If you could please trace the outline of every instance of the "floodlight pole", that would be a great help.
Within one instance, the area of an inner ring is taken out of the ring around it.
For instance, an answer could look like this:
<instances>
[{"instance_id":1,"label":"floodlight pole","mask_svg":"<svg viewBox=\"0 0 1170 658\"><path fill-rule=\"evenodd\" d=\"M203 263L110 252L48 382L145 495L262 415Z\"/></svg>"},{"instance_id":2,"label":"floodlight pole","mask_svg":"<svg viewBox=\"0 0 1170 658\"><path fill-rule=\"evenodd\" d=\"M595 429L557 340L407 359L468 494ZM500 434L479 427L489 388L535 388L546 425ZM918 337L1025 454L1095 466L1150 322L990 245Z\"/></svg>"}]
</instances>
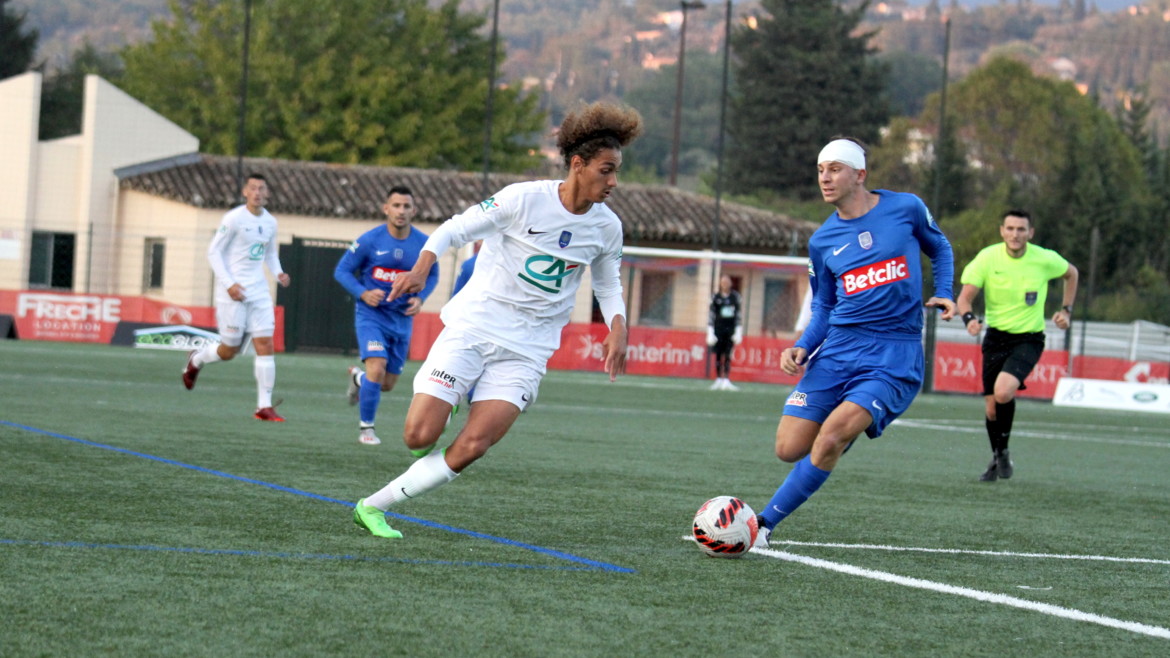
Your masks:
<instances>
[{"instance_id":1,"label":"floodlight pole","mask_svg":"<svg viewBox=\"0 0 1170 658\"><path fill-rule=\"evenodd\" d=\"M245 124L247 105L247 93L249 66L251 9L252 0L245 0L244 5L245 18L242 57L242 69L240 89L240 104L238 122L238 130L236 184L236 192L238 195L243 188L243 160L245 149Z\"/></svg>"},{"instance_id":2,"label":"floodlight pole","mask_svg":"<svg viewBox=\"0 0 1170 658\"><path fill-rule=\"evenodd\" d=\"M719 253L721 216L721 202L723 182L726 112L728 95L730 39L730 29L732 13L732 7L731 0L727 0L725 4L725 26L724 35L719 129L717 141L717 168L715 186L715 205L712 226L712 239L711 248L712 252ZM716 283L721 267L721 261L713 260L711 265L710 288L713 293L716 288ZM710 359L705 359L705 377L710 377ZM708 355L712 351L708 347Z\"/></svg>"},{"instance_id":3,"label":"floodlight pole","mask_svg":"<svg viewBox=\"0 0 1170 658\"><path fill-rule=\"evenodd\" d=\"M676 93L674 112L673 133L669 181L670 186L675 186L677 181L680 136L681 132L681 119L682 97L684 78L687 13L689 9L706 9L706 4L700 0L680 0L680 5L682 16L680 31L680 45L678 61Z\"/></svg>"},{"instance_id":4,"label":"floodlight pole","mask_svg":"<svg viewBox=\"0 0 1170 658\"><path fill-rule=\"evenodd\" d=\"M730 29L732 14L732 5L731 0L726 0L726 6L722 72L721 95L719 126L717 142L717 169L715 187L715 203L714 218L712 228L712 251L719 252L721 220L721 200L723 188L725 130L729 83L730 35ZM712 288L714 288L715 275L713 270L712 279Z\"/></svg>"},{"instance_id":5,"label":"floodlight pole","mask_svg":"<svg viewBox=\"0 0 1170 658\"><path fill-rule=\"evenodd\" d=\"M497 70L499 0L494 0L491 39L491 50L489 59L488 89L486 102L483 158L482 197L487 198L493 191L489 186L489 180L492 130L494 119L494 95Z\"/></svg>"},{"instance_id":6,"label":"floodlight pole","mask_svg":"<svg viewBox=\"0 0 1170 658\"><path fill-rule=\"evenodd\" d=\"M932 208L936 218L942 217L941 200L941 181L943 169L941 144L945 138L945 132L947 101L948 69L951 28L950 18L946 17L944 21L945 32L943 53L940 110L938 129L939 133L936 141L935 158L935 176L933 188ZM934 367L937 344L937 309L928 307L926 312L924 356L924 372L923 391L929 393L934 391Z\"/></svg>"}]
</instances>

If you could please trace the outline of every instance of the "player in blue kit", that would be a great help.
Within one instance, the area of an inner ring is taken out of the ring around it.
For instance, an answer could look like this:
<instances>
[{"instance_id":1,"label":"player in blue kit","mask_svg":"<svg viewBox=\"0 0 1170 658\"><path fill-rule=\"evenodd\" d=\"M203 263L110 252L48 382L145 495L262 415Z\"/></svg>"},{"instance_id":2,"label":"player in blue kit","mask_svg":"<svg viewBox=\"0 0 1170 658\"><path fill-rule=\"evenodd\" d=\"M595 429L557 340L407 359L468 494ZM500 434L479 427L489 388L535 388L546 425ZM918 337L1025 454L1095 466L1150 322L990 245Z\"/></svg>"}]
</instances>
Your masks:
<instances>
[{"instance_id":1,"label":"player in blue kit","mask_svg":"<svg viewBox=\"0 0 1170 658\"><path fill-rule=\"evenodd\" d=\"M412 269L428 236L410 224L417 211L411 190L403 185L391 188L382 209L387 218L386 224L368 231L352 243L335 268L334 277L355 299L355 329L364 370L352 366L349 372L348 398L359 407L360 442L367 445L381 444L374 430L376 414L382 393L391 391L403 370L411 339L413 319L437 284L439 271L437 263L431 267L424 286L419 292L385 301L397 275Z\"/></svg>"},{"instance_id":2,"label":"player in blue kit","mask_svg":"<svg viewBox=\"0 0 1170 658\"><path fill-rule=\"evenodd\" d=\"M931 262L935 294L924 304L941 309L944 321L953 318L956 308L952 293L953 263L952 248L921 199L912 194L866 189L865 150L857 140L836 138L822 149L817 164L818 180L823 199L837 208L809 240L810 282L813 296L811 322L794 346L781 352L781 367L787 374L802 377L786 402L776 435L775 451L779 460L797 463L759 515L760 534L756 544L766 546L772 529L812 495L827 479L841 456L863 431L872 439L909 407L920 388L924 372L922 292L923 282L919 252L925 253Z\"/></svg>"}]
</instances>

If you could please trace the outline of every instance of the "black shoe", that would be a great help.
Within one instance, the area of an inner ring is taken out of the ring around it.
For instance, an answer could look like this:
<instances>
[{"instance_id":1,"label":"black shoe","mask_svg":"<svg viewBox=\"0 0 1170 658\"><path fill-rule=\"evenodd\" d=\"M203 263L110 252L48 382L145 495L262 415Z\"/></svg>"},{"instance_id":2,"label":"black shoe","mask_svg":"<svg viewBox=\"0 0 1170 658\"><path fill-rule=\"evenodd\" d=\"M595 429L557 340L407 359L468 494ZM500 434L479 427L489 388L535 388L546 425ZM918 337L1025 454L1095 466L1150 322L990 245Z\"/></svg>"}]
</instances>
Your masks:
<instances>
[{"instance_id":1,"label":"black shoe","mask_svg":"<svg viewBox=\"0 0 1170 658\"><path fill-rule=\"evenodd\" d=\"M998 458L993 457L986 471L980 476L979 480L983 482L993 482L997 480L998 476Z\"/></svg>"},{"instance_id":2,"label":"black shoe","mask_svg":"<svg viewBox=\"0 0 1170 658\"><path fill-rule=\"evenodd\" d=\"M995 457L995 466L998 477L1002 479L1010 479L1013 474L1013 464L1009 457L1009 451L1005 450Z\"/></svg>"}]
</instances>

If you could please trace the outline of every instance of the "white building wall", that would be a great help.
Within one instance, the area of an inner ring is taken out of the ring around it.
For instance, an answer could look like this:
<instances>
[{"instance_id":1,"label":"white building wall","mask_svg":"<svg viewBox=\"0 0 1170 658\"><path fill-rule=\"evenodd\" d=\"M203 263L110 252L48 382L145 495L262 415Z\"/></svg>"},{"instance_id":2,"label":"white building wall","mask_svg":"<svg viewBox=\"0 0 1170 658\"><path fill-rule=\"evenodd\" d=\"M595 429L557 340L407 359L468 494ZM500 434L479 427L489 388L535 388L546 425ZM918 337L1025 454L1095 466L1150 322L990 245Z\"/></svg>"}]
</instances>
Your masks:
<instances>
[{"instance_id":1,"label":"white building wall","mask_svg":"<svg viewBox=\"0 0 1170 658\"><path fill-rule=\"evenodd\" d=\"M125 191L120 196L118 212L120 227L119 268L113 283L117 295L142 295L146 262L145 244L146 238L164 238L166 245L164 288L148 295L180 305L213 306L213 275L206 256L206 250L226 211L221 209L202 209L135 191ZM281 245L290 244L294 236L350 242L368 230L385 223L376 220L334 219L276 213L278 228L278 241ZM454 249L440 257L440 280L434 293L423 306L425 312L437 312L449 297L457 271L458 254ZM431 233L438 225L415 224L424 233ZM299 273L289 269L293 287L297 285ZM273 296L277 284L270 280Z\"/></svg>"},{"instance_id":2,"label":"white building wall","mask_svg":"<svg viewBox=\"0 0 1170 658\"><path fill-rule=\"evenodd\" d=\"M119 230L116 214L117 181L113 170L122 167L197 152L199 144L196 138L98 76L88 75L86 79L82 132L83 140L79 165L80 199L77 227L79 249L76 285L89 292L111 294L119 289L118 277L123 270L116 260L123 250L118 250ZM93 244L89 246L86 235L91 233Z\"/></svg>"},{"instance_id":3,"label":"white building wall","mask_svg":"<svg viewBox=\"0 0 1170 658\"><path fill-rule=\"evenodd\" d=\"M123 291L125 271L118 261L130 248L121 245L116 209L117 184L114 169L198 151L199 140L97 76L87 76L81 135L43 142L38 141L42 75L34 72L0 81L0 289L22 289L28 286L28 262L33 231L67 232L77 235L73 278L75 291L110 293ZM132 288L141 293L140 275Z\"/></svg>"},{"instance_id":4,"label":"white building wall","mask_svg":"<svg viewBox=\"0 0 1170 658\"><path fill-rule=\"evenodd\" d=\"M37 168L37 149L41 87L41 74L32 72L0 81L0 288L24 288L27 282L28 259L36 195L34 191Z\"/></svg>"},{"instance_id":5,"label":"white building wall","mask_svg":"<svg viewBox=\"0 0 1170 658\"><path fill-rule=\"evenodd\" d=\"M36 173L35 230L73 233L77 232L80 203L80 185L78 164L82 148L82 140L78 135L39 143Z\"/></svg>"}]
</instances>

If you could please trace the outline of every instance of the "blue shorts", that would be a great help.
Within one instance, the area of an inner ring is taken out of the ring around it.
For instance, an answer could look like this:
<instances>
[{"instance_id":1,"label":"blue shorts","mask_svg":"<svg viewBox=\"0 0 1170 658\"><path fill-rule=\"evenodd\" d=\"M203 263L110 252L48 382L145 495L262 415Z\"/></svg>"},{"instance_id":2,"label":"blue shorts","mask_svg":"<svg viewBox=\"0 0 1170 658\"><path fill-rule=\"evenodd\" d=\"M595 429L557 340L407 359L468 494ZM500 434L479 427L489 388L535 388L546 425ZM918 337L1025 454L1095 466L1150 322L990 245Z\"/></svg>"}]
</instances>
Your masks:
<instances>
[{"instance_id":1,"label":"blue shorts","mask_svg":"<svg viewBox=\"0 0 1170 658\"><path fill-rule=\"evenodd\" d=\"M355 319L355 329L362 362L371 357L387 359L385 372L396 375L401 374L408 354L412 331L412 318L405 318L406 321L394 327L359 314Z\"/></svg>"},{"instance_id":2,"label":"blue shorts","mask_svg":"<svg viewBox=\"0 0 1170 658\"><path fill-rule=\"evenodd\" d=\"M865 408L874 419L865 432L871 438L877 438L887 426L908 409L921 387L924 370L924 358L921 340L918 336L892 336L853 328L831 327L825 341L809 360L806 371L784 406L783 414L803 418L822 424L842 402L848 401Z\"/></svg>"}]
</instances>

